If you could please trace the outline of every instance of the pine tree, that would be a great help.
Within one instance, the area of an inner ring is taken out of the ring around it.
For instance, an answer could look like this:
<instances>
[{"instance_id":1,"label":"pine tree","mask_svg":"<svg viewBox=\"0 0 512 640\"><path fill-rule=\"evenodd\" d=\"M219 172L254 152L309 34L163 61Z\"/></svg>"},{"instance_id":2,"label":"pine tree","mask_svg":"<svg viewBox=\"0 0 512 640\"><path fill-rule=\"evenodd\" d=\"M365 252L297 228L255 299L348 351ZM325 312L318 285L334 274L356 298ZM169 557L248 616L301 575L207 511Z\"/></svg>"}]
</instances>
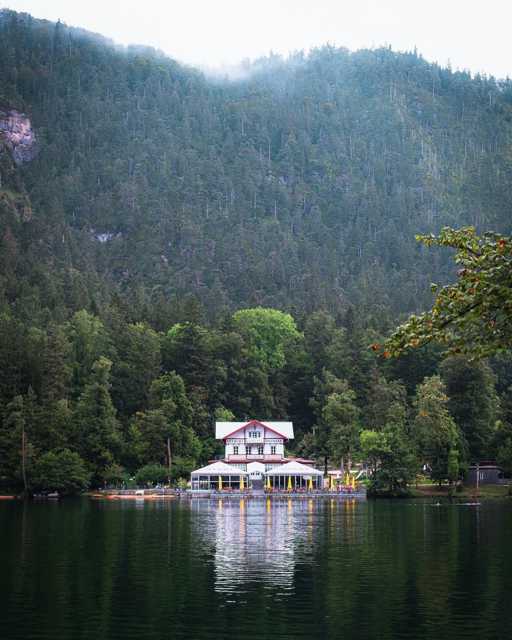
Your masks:
<instances>
[{"instance_id":1,"label":"pine tree","mask_svg":"<svg viewBox=\"0 0 512 640\"><path fill-rule=\"evenodd\" d=\"M114 460L120 449L120 441L116 411L113 405L110 394L110 373L112 365L111 361L102 356L93 364L91 379L87 384L78 402L75 415L76 425L76 446L82 457L86 462L93 473L92 480L93 484L97 485L101 482L103 472Z\"/></svg>"}]
</instances>

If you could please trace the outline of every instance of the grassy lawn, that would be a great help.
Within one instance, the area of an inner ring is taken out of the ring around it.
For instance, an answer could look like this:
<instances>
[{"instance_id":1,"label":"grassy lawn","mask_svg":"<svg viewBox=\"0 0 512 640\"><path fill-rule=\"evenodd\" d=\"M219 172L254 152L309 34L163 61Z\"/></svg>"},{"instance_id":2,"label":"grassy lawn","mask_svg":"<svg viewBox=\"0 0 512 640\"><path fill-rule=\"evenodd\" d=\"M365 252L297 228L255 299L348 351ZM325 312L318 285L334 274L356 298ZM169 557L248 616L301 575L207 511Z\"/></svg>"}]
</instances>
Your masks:
<instances>
[{"instance_id":1,"label":"grassy lawn","mask_svg":"<svg viewBox=\"0 0 512 640\"><path fill-rule=\"evenodd\" d=\"M505 485L497 485L481 485L477 496L476 491L476 487L470 486L463 486L462 491L454 492L453 497L458 498L474 499L476 497L483 499L498 499L510 497L509 488L512 492L512 487ZM449 493L449 485L440 486L432 484L425 485L411 486L410 490L413 497L421 498L434 497L448 497Z\"/></svg>"}]
</instances>

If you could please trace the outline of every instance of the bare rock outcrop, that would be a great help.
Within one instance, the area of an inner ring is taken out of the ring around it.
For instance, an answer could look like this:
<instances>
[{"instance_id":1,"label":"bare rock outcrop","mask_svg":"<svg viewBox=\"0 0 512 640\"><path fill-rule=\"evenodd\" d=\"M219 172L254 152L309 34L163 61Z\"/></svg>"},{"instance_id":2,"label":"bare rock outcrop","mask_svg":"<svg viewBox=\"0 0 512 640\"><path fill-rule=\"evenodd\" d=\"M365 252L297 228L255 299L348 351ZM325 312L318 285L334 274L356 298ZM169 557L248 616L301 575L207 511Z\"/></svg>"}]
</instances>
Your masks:
<instances>
[{"instance_id":1,"label":"bare rock outcrop","mask_svg":"<svg viewBox=\"0 0 512 640\"><path fill-rule=\"evenodd\" d=\"M18 165L33 160L37 153L37 141L29 117L25 114L15 110L0 108L0 139L11 152L14 162Z\"/></svg>"}]
</instances>

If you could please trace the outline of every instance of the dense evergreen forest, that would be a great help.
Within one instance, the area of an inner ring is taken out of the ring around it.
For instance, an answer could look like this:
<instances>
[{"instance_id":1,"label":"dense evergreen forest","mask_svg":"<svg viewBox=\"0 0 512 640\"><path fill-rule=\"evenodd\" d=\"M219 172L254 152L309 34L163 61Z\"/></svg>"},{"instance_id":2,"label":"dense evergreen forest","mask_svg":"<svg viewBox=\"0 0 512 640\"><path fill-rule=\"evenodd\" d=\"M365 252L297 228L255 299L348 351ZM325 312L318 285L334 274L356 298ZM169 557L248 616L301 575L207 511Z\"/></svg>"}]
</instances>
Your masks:
<instances>
[{"instance_id":1,"label":"dense evergreen forest","mask_svg":"<svg viewBox=\"0 0 512 640\"><path fill-rule=\"evenodd\" d=\"M509 471L512 464L512 366L507 356L474 364L462 358L446 358L433 346L391 361L380 357L367 346L385 336L402 315L430 304L430 282L447 282L454 274L450 252L430 251L416 244L414 234L436 232L444 225L467 225L509 233L512 196L512 83L431 65L416 53L396 53L387 48L353 52L328 46L284 60L274 55L244 67L244 80L215 80L144 47L121 49L99 36L9 11L0 11L0 115L15 112L29 118L36 141L30 155L17 154L0 132L0 481L6 486L46 487L59 472L79 487L120 481L136 472L155 478L168 463L167 440L171 443L173 480L218 453L213 436L214 417L293 419L296 429L295 451L333 465L360 457L378 466L382 485L401 487L426 463L435 479L456 479L470 460L497 457Z\"/></svg>"}]
</instances>

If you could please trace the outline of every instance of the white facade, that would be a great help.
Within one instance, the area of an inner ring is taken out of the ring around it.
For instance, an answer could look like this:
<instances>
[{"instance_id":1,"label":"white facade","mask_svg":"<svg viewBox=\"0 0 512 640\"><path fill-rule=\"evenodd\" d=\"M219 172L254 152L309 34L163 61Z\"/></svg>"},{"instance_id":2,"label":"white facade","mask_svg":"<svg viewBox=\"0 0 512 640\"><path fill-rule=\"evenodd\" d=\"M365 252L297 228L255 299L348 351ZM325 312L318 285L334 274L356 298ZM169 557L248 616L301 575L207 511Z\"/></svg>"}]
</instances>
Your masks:
<instances>
[{"instance_id":1,"label":"white facade","mask_svg":"<svg viewBox=\"0 0 512 640\"><path fill-rule=\"evenodd\" d=\"M293 438L293 424L289 422L264 422L253 420L247 422L216 422L216 438L224 440L225 446L224 462L249 472L254 478L261 477L264 472L283 463L285 458L284 449L286 441ZM257 467L252 463L258 463Z\"/></svg>"},{"instance_id":2,"label":"white facade","mask_svg":"<svg viewBox=\"0 0 512 640\"><path fill-rule=\"evenodd\" d=\"M323 474L312 466L313 461L300 459L289 460L285 458L285 443L294 437L292 422L265 422L253 420L246 422L216 422L216 438L223 441L225 446L225 459L214 461L209 465L191 473L191 491L233 491L238 492L247 490L252 492L275 491L291 491L302 492L322 489Z\"/></svg>"}]
</instances>

